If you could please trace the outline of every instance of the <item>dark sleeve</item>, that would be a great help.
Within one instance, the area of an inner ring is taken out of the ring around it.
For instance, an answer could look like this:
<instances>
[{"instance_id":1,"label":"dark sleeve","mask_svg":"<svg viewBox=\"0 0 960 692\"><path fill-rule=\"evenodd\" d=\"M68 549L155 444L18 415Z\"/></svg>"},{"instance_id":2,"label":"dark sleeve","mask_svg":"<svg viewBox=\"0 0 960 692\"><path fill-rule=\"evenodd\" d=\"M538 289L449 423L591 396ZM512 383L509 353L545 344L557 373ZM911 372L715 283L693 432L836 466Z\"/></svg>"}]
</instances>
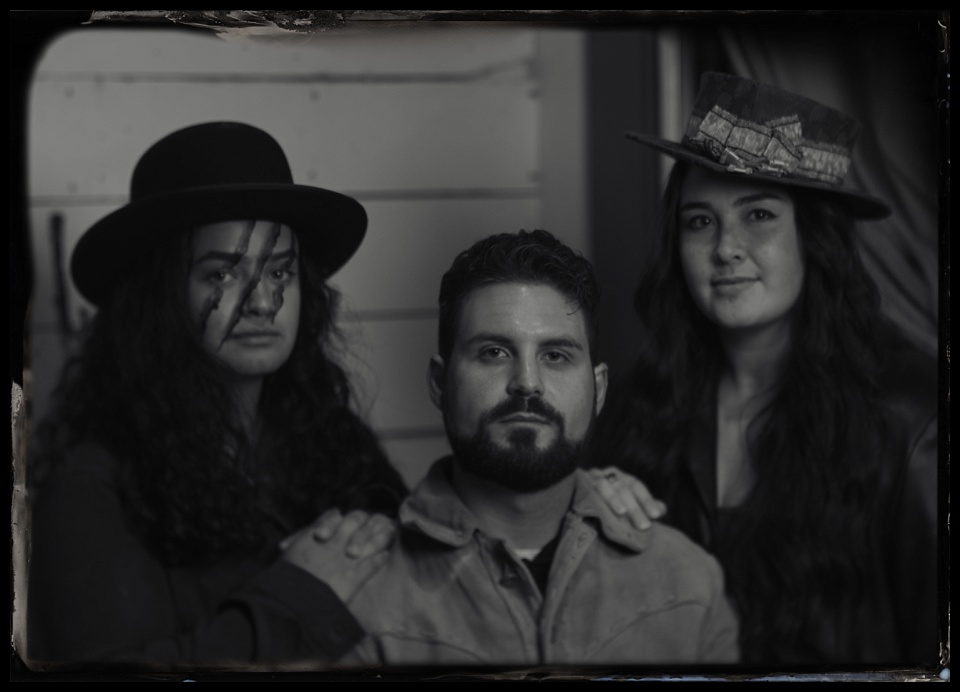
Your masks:
<instances>
[{"instance_id":1,"label":"dark sleeve","mask_svg":"<svg viewBox=\"0 0 960 692\"><path fill-rule=\"evenodd\" d=\"M946 493L939 486L946 477L940 475L938 425L938 369L935 359L902 341L893 345L891 358L882 380L887 389L890 418L887 425L886 451L890 456L889 468L896 469L889 491L894 499L888 506L892 511L886 520L884 543L887 549L884 561L896 619L895 627L904 661L936 667L939 663L940 642L946 640L938 634L938 617L947 599L941 597L946 587L946 579L940 563L950 557L939 553L939 544L947 545L940 533L945 530L939 511L939 495Z\"/></svg>"},{"instance_id":2,"label":"dark sleeve","mask_svg":"<svg viewBox=\"0 0 960 692\"><path fill-rule=\"evenodd\" d=\"M231 660L277 663L300 661L315 663L332 662L352 648L365 636L365 632L345 605L326 584L295 565L279 560L227 600L218 617L213 620L209 645L223 650L201 650L200 660ZM237 642L236 631L245 633L241 642ZM197 640L204 647L204 637ZM252 647L247 644L252 638Z\"/></svg>"},{"instance_id":3,"label":"dark sleeve","mask_svg":"<svg viewBox=\"0 0 960 692\"><path fill-rule=\"evenodd\" d=\"M32 664L47 662L73 664L88 661L130 661L166 664L186 664L219 661L234 663L297 659L334 660L360 640L364 634L350 613L325 584L290 564L278 563L257 573L219 602L198 587L197 599L211 598L206 616L197 614L195 623L187 621L171 587L171 573L128 528L113 478L113 463L100 451L86 451L67 461L46 487L34 510L28 596L28 657Z\"/></svg>"},{"instance_id":4,"label":"dark sleeve","mask_svg":"<svg viewBox=\"0 0 960 692\"><path fill-rule=\"evenodd\" d=\"M901 637L901 649L909 662L938 666L940 637L937 629L940 606L939 596L946 583L940 584L938 578L941 574L938 550L938 440L936 418L923 428L910 452L900 509L895 518L894 539L889 564L895 595L897 630Z\"/></svg>"}]
</instances>

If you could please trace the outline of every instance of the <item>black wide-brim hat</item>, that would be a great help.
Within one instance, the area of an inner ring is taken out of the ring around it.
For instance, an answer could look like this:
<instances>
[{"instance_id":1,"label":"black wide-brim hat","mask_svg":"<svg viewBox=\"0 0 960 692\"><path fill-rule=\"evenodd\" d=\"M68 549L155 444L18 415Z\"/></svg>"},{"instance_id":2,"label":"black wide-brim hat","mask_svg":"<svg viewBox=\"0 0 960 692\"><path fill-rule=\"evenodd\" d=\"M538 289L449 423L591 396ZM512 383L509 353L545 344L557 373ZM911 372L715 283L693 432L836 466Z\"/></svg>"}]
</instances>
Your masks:
<instances>
[{"instance_id":1,"label":"black wide-brim hat","mask_svg":"<svg viewBox=\"0 0 960 692\"><path fill-rule=\"evenodd\" d=\"M851 164L854 145L862 128L855 119L814 100L749 79L710 71L702 75L699 91L682 141L678 143L635 132L626 132L628 138L677 159L719 172L742 175L783 185L813 189L836 197L855 218L874 219L888 216L891 210L885 202L862 191L844 185L844 181Z\"/></svg>"},{"instance_id":2,"label":"black wide-brim hat","mask_svg":"<svg viewBox=\"0 0 960 692\"><path fill-rule=\"evenodd\" d=\"M147 257L159 239L209 223L234 220L264 220L286 224L296 233L301 255L312 258L326 278L343 266L359 247L367 229L367 215L361 204L349 196L316 187L294 184L287 158L277 141L263 130L238 122L209 122L188 127L169 134L149 148L139 160L133 172L129 203L98 221L79 240L72 254L71 271L76 288L95 305L103 304L126 271L135 270L139 258Z\"/></svg>"}]
</instances>

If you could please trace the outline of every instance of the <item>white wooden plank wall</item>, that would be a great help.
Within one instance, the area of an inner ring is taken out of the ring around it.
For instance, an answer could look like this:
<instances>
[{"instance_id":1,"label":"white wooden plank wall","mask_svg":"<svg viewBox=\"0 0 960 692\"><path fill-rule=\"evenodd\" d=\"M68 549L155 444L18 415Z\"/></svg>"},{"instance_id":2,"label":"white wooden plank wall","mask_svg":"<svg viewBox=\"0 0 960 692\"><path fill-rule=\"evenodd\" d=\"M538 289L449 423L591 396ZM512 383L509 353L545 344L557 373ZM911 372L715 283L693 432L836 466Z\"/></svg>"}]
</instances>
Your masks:
<instances>
[{"instance_id":1,"label":"white wooden plank wall","mask_svg":"<svg viewBox=\"0 0 960 692\"><path fill-rule=\"evenodd\" d=\"M28 392L34 418L43 414L74 332L93 311L74 290L65 270L73 244L90 224L127 201L130 173L147 146L173 130L206 120L238 119L268 130L286 150L296 182L330 188L356 196L371 217L367 238L352 262L332 279L345 295L342 323L352 346L351 364L366 414L409 484L418 481L431 461L447 451L440 417L427 398L426 366L436 342L436 296L441 276L457 253L486 234L544 226L589 256L584 199L581 37L575 32L551 32L535 29L485 29L474 26L448 29L418 28L323 33L295 42L231 41L180 31L81 31L58 38L38 65L30 100L28 173L35 279L31 316ZM58 311L57 279L64 279L65 311ZM60 227L63 255L57 259L51 234Z\"/></svg>"}]
</instances>

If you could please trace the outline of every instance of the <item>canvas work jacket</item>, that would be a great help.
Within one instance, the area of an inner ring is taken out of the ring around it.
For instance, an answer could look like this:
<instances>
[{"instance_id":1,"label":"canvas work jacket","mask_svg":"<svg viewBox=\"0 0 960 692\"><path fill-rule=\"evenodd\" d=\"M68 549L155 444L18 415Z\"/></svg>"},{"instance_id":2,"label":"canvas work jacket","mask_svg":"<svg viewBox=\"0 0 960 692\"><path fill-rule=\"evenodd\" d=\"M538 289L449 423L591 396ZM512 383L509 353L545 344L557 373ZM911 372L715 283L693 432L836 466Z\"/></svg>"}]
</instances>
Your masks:
<instances>
[{"instance_id":1,"label":"canvas work jacket","mask_svg":"<svg viewBox=\"0 0 960 692\"><path fill-rule=\"evenodd\" d=\"M738 625L724 593L723 575L716 560L677 531L660 523L645 531L634 530L627 521L614 515L583 473L578 471L573 499L563 521L545 592L541 593L526 565L499 539L484 532L448 482L451 457L435 463L425 480L400 508L401 532L386 565L347 603L368 635L341 663L360 665L552 665L702 663L732 663L738 660Z\"/></svg>"}]
</instances>

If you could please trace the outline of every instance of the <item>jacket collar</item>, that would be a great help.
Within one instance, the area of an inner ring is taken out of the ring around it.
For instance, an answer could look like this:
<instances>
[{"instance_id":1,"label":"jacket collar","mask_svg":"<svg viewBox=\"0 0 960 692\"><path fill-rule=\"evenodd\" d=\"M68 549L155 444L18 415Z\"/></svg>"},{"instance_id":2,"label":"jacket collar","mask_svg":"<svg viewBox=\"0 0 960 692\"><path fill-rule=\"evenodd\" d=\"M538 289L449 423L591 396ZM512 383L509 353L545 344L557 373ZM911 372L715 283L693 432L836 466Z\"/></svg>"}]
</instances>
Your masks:
<instances>
[{"instance_id":1,"label":"jacket collar","mask_svg":"<svg viewBox=\"0 0 960 692\"><path fill-rule=\"evenodd\" d=\"M439 460L432 465L426 476L401 505L399 511L399 519L402 526L420 532L452 547L460 547L470 542L474 533L479 527L477 519L462 502L450 483L450 473L454 457L448 456Z\"/></svg>"},{"instance_id":2,"label":"jacket collar","mask_svg":"<svg viewBox=\"0 0 960 692\"><path fill-rule=\"evenodd\" d=\"M478 520L462 502L449 481L453 457L446 457L434 463L427 475L400 507L399 516L401 524L407 529L417 531L451 547L461 547L469 543L480 528ZM572 504L567 516L588 520L596 526L606 539L634 552L642 552L650 540L650 531L640 531L632 527L628 520L615 515L595 489L586 472L578 470Z\"/></svg>"}]
</instances>

